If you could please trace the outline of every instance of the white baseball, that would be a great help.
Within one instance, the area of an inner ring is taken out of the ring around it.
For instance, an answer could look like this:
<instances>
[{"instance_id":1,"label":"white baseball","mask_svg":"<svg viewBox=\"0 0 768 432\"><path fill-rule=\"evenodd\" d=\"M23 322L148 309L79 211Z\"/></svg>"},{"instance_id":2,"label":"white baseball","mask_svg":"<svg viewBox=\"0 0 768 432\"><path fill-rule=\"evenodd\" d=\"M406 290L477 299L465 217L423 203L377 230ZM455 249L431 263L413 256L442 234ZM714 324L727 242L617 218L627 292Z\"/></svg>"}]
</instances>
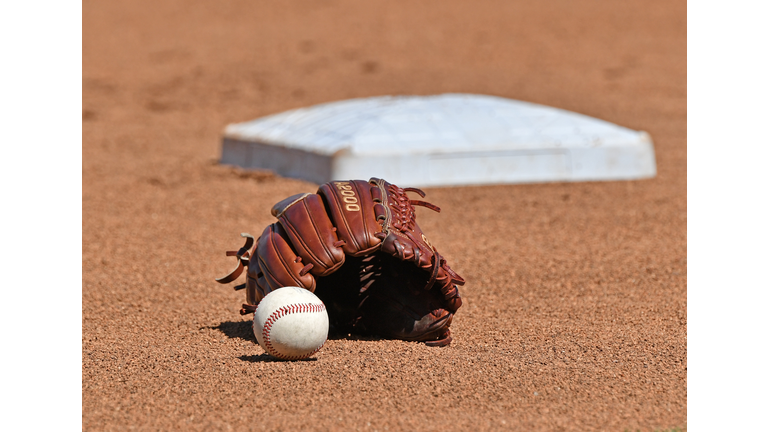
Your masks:
<instances>
[{"instance_id":1,"label":"white baseball","mask_svg":"<svg viewBox=\"0 0 768 432\"><path fill-rule=\"evenodd\" d=\"M259 344L266 352L275 357L286 360L296 360L306 358L314 354L321 349L327 339L329 327L329 319L325 306L319 298L307 289L296 287L283 287L271 292L260 301L254 314L253 330Z\"/></svg>"}]
</instances>

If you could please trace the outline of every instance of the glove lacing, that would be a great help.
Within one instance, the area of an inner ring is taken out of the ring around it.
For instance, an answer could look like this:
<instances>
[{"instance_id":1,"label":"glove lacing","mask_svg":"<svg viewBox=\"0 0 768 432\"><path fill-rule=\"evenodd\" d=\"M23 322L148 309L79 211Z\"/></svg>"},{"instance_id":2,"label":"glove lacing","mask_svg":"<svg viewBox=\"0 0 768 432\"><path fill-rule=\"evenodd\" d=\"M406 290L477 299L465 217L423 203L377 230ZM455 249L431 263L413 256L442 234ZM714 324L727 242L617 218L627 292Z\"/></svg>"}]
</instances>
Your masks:
<instances>
[{"instance_id":1,"label":"glove lacing","mask_svg":"<svg viewBox=\"0 0 768 432\"><path fill-rule=\"evenodd\" d=\"M441 209L437 206L428 202L419 200L411 200L406 193L413 192L425 199L426 193L420 189L412 187L402 188L389 184L388 191L397 200L390 203L392 218L392 225L406 235L415 245L426 239L417 240L413 233L415 229L415 210L413 206L421 206L439 213ZM452 291L455 285L464 285L465 281L447 265L446 261L433 246L433 255L429 267L424 269L431 271L431 276L424 289L429 291L437 281L442 291L446 295ZM418 264L421 253L417 247L414 251L413 260ZM403 249L395 239L394 245L401 256ZM445 270L446 276L439 278L439 268Z\"/></svg>"}]
</instances>

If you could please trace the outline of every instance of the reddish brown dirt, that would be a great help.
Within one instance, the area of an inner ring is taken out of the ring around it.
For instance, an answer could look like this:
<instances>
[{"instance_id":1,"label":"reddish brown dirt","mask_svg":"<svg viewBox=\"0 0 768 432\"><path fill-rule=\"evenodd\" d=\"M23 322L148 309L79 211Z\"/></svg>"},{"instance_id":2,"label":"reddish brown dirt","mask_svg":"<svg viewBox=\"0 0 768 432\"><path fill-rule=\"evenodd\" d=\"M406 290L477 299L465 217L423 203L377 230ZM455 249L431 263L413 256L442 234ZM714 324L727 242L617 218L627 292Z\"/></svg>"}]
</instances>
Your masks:
<instances>
[{"instance_id":1,"label":"reddish brown dirt","mask_svg":"<svg viewBox=\"0 0 768 432\"><path fill-rule=\"evenodd\" d=\"M687 427L686 274L686 3L681 1L441 1L194 2L174 0L83 3L83 250L82 393L84 430L288 430L296 427L320 430L649 430ZM419 222L451 264L468 281L462 292L466 302L453 323L455 342L442 350L415 343L354 338L331 340L312 362L272 362L255 343L247 322L236 313L244 295L212 281L232 266L224 251L239 246L239 232L259 233L271 221L270 205L291 194L316 190L315 184L263 174L248 175L217 164L224 125L319 102L388 94L436 94L448 92L491 94L573 110L652 134L657 154L658 177L641 181L429 189L427 199L443 208L441 215L420 211Z\"/></svg>"}]
</instances>

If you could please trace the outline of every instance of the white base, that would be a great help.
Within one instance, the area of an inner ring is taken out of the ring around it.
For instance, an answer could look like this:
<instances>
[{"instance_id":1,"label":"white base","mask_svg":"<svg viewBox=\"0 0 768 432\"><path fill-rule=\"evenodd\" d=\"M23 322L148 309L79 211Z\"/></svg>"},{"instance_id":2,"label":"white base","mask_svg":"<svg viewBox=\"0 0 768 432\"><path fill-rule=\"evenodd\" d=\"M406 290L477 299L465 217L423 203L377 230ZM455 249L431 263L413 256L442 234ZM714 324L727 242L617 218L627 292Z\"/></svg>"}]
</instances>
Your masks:
<instances>
[{"instance_id":1,"label":"white base","mask_svg":"<svg viewBox=\"0 0 768 432\"><path fill-rule=\"evenodd\" d=\"M647 133L634 131L600 120L555 108L490 96L446 94L426 97L381 97L334 102L285 112L244 123L230 125L225 129L221 162L246 168L269 169L280 175L322 183L334 180L381 178L402 186L435 186L566 181L618 180L653 177L656 173L655 158L652 141Z\"/></svg>"}]
</instances>

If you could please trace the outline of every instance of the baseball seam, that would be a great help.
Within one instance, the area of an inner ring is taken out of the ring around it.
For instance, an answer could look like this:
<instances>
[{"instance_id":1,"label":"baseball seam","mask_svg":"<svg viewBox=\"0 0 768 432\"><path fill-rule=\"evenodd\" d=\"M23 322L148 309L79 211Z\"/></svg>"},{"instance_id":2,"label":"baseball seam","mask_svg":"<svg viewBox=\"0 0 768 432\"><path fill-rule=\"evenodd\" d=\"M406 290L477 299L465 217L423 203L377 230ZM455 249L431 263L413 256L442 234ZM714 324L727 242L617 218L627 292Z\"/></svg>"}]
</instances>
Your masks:
<instances>
[{"instance_id":1,"label":"baseball seam","mask_svg":"<svg viewBox=\"0 0 768 432\"><path fill-rule=\"evenodd\" d=\"M286 356L278 352L272 345L270 336L270 332L273 324L277 322L282 317L295 313L313 313L326 311L325 304L319 304L299 303L280 307L275 311L266 319L262 332L262 336L265 348L269 354L280 359L287 360L296 360L308 357L319 351L324 345L325 341L308 354L299 356Z\"/></svg>"}]
</instances>

